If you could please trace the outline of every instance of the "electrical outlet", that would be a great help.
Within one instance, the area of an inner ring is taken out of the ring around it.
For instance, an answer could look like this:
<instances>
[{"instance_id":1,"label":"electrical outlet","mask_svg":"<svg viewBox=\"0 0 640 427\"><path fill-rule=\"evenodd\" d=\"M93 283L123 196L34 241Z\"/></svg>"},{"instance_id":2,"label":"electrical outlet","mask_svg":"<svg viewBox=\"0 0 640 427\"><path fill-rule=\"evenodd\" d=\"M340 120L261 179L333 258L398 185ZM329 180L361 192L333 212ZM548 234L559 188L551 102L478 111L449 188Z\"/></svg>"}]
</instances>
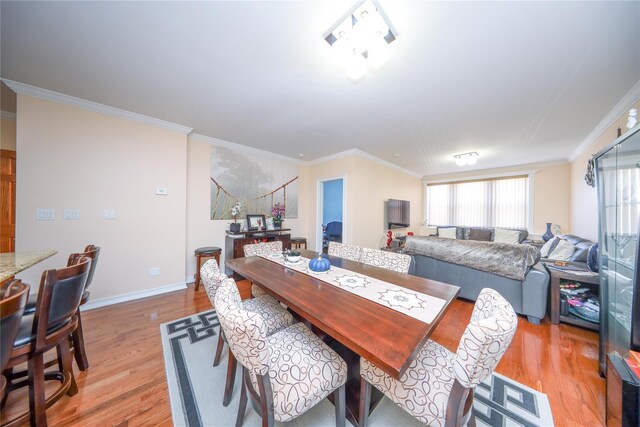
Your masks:
<instances>
[{"instance_id":1,"label":"electrical outlet","mask_svg":"<svg viewBox=\"0 0 640 427\"><path fill-rule=\"evenodd\" d=\"M155 191L155 194L158 195L168 195L168 189L166 188L161 187L157 187Z\"/></svg>"},{"instance_id":2,"label":"electrical outlet","mask_svg":"<svg viewBox=\"0 0 640 427\"><path fill-rule=\"evenodd\" d=\"M80 218L80 211L77 209L64 209L63 214L63 219L66 220L79 220Z\"/></svg>"},{"instance_id":3,"label":"electrical outlet","mask_svg":"<svg viewBox=\"0 0 640 427\"><path fill-rule=\"evenodd\" d=\"M49 208L37 208L36 211L36 220L39 221L51 221L55 220L55 209Z\"/></svg>"},{"instance_id":4,"label":"electrical outlet","mask_svg":"<svg viewBox=\"0 0 640 427\"><path fill-rule=\"evenodd\" d=\"M160 269L159 267L155 267L153 268L149 268L149 275L150 277L159 276L160 274Z\"/></svg>"},{"instance_id":5,"label":"electrical outlet","mask_svg":"<svg viewBox=\"0 0 640 427\"><path fill-rule=\"evenodd\" d=\"M116 211L113 209L104 209L102 212L102 218L105 219L116 219Z\"/></svg>"}]
</instances>

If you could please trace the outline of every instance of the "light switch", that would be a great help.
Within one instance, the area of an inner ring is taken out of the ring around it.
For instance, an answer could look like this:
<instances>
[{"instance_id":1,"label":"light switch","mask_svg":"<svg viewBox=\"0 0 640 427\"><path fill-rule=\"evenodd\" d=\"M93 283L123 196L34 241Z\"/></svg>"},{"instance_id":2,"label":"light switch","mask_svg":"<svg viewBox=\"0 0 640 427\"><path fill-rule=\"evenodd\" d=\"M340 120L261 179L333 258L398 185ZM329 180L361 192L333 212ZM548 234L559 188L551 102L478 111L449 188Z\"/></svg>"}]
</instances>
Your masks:
<instances>
[{"instance_id":1,"label":"light switch","mask_svg":"<svg viewBox=\"0 0 640 427\"><path fill-rule=\"evenodd\" d=\"M116 213L115 209L104 209L102 212L102 218L105 219L116 219Z\"/></svg>"},{"instance_id":2,"label":"light switch","mask_svg":"<svg viewBox=\"0 0 640 427\"><path fill-rule=\"evenodd\" d=\"M49 208L37 208L36 211L36 220L39 221L51 221L55 220L55 209Z\"/></svg>"},{"instance_id":3,"label":"light switch","mask_svg":"<svg viewBox=\"0 0 640 427\"><path fill-rule=\"evenodd\" d=\"M149 275L150 277L159 276L160 274L160 269L159 267L155 267L153 268L149 268Z\"/></svg>"},{"instance_id":4,"label":"light switch","mask_svg":"<svg viewBox=\"0 0 640 427\"><path fill-rule=\"evenodd\" d=\"M155 194L158 195L168 195L168 189L166 188L161 187L157 187L155 191Z\"/></svg>"},{"instance_id":5,"label":"light switch","mask_svg":"<svg viewBox=\"0 0 640 427\"><path fill-rule=\"evenodd\" d=\"M79 220L80 218L80 211L77 209L64 209L63 214L63 219L66 220Z\"/></svg>"}]
</instances>

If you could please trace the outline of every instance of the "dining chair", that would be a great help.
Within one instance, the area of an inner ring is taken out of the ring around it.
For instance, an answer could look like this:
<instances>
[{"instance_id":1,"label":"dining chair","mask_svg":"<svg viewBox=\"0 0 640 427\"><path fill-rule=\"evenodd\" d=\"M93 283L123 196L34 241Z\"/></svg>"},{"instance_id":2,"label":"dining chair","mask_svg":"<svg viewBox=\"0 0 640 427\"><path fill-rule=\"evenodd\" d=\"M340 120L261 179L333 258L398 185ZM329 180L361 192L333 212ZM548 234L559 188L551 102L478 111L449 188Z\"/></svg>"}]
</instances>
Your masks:
<instances>
[{"instance_id":1,"label":"dining chair","mask_svg":"<svg viewBox=\"0 0 640 427\"><path fill-rule=\"evenodd\" d=\"M265 294L242 302L244 309L250 312L260 315L264 320L267 326L268 333L271 334L289 326L293 323L293 318L291 314L279 304L277 300L270 296ZM200 274L205 289L212 305L215 309L215 297L220 287L224 280L231 280L236 288L235 282L224 274L220 272L218 265L213 258L203 264ZM237 363L231 349L228 354L227 376L225 384L225 391L223 399L223 406L228 406L231 400L235 380ZM220 327L218 341L213 363L214 367L219 365L224 344L227 340L221 327Z\"/></svg>"},{"instance_id":2,"label":"dining chair","mask_svg":"<svg viewBox=\"0 0 640 427\"><path fill-rule=\"evenodd\" d=\"M511 342L517 327L517 317L513 308L506 299L493 289L485 288L481 292L475 304L470 321L463 334L456 353L451 352L436 342L429 339L399 381L393 378L364 358L360 362L361 383L360 408L362 419L361 427L366 426L369 413L371 385L377 388L404 410L422 422L435 427L476 426L473 411L473 399L475 387L492 374Z\"/></svg>"},{"instance_id":3,"label":"dining chair","mask_svg":"<svg viewBox=\"0 0 640 427\"><path fill-rule=\"evenodd\" d=\"M330 241L328 247L328 255L338 257L357 262L361 262L362 255L363 251L362 247L352 245L338 242Z\"/></svg>"},{"instance_id":4,"label":"dining chair","mask_svg":"<svg viewBox=\"0 0 640 427\"><path fill-rule=\"evenodd\" d=\"M283 252L283 246L282 241L278 240L267 242L260 242L260 243L244 245L243 249L245 257L256 256L264 256L273 253ZM254 297L262 295L266 295L266 292L261 288L252 283L251 290Z\"/></svg>"},{"instance_id":5,"label":"dining chair","mask_svg":"<svg viewBox=\"0 0 640 427\"><path fill-rule=\"evenodd\" d=\"M225 280L215 296L215 301L220 321L232 351L243 368L243 380L236 426L242 426L246 409L248 392L255 408L259 407L263 427L272 427L275 421L285 422L294 419L314 406L323 399L333 393L335 405L336 426L345 426L345 385L347 377L347 365L341 357L317 337L302 322L292 325L273 334L269 334L268 326L261 315L245 310L238 291L232 280Z\"/></svg>"},{"instance_id":6,"label":"dining chair","mask_svg":"<svg viewBox=\"0 0 640 427\"><path fill-rule=\"evenodd\" d=\"M67 266L74 265L79 258L86 257L91 259L91 263L86 283L80 304L81 306L88 302L90 297L90 292L88 289L92 282L100 253L100 247L93 245L87 245L82 253L73 253L68 256ZM88 358L85 347L81 313L79 309L77 313L78 322L78 326L71 337L73 345L72 352L78 366L81 371L85 371L89 366ZM25 310L25 314L29 314L35 311L37 299L37 293L30 296Z\"/></svg>"},{"instance_id":7,"label":"dining chair","mask_svg":"<svg viewBox=\"0 0 640 427\"><path fill-rule=\"evenodd\" d=\"M29 420L31 425L47 426L46 409L61 398L66 393L71 396L76 394L78 390L73 373L70 345L70 337L77 327L78 323L77 313L90 270L91 258L81 257L71 266L56 270L48 270L43 272L39 289L35 312L23 315L6 370L27 362L27 372L12 372L8 377L8 392L24 386L29 386L29 410L6 424L15 425ZM44 372L44 353L56 347L58 358L58 371L54 372L50 371ZM45 380L60 380L61 386L54 391L45 399ZM28 375L28 379L15 383L11 381Z\"/></svg>"},{"instance_id":8,"label":"dining chair","mask_svg":"<svg viewBox=\"0 0 640 427\"><path fill-rule=\"evenodd\" d=\"M411 265L411 256L409 255L375 249L363 248L361 262L365 264L374 266L401 273L408 273Z\"/></svg>"},{"instance_id":9,"label":"dining chair","mask_svg":"<svg viewBox=\"0 0 640 427\"><path fill-rule=\"evenodd\" d=\"M2 290L4 294L0 300L0 373L2 373L7 365L10 358L11 351L20 326L22 316L27 300L30 286L17 280L8 284L6 288ZM7 384L5 377L0 374L0 399L4 398L6 384Z\"/></svg>"}]
</instances>

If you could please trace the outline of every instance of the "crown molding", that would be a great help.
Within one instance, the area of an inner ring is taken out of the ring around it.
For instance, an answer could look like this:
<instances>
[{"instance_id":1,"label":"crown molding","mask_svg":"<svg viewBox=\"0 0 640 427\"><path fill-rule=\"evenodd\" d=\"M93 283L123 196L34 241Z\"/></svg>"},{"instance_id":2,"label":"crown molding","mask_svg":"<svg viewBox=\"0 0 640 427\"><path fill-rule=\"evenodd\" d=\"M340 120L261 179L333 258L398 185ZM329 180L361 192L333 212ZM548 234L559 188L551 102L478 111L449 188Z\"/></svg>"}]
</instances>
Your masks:
<instances>
[{"instance_id":1,"label":"crown molding","mask_svg":"<svg viewBox=\"0 0 640 427\"><path fill-rule=\"evenodd\" d=\"M6 111L0 111L0 119L4 120L15 121L16 121L17 117L16 113L14 113Z\"/></svg>"},{"instance_id":2,"label":"crown molding","mask_svg":"<svg viewBox=\"0 0 640 427\"><path fill-rule=\"evenodd\" d=\"M532 175L544 168L570 164L564 159L533 163L527 163L497 168L481 169L470 171L464 171L424 176L422 182L426 184L445 183L445 182L471 180L485 179L521 175Z\"/></svg>"},{"instance_id":3,"label":"crown molding","mask_svg":"<svg viewBox=\"0 0 640 427\"><path fill-rule=\"evenodd\" d=\"M612 109L568 157L567 161L572 162L582 155L587 148L599 137L640 98L640 79Z\"/></svg>"},{"instance_id":4,"label":"crown molding","mask_svg":"<svg viewBox=\"0 0 640 427\"><path fill-rule=\"evenodd\" d=\"M29 85L2 78L1 80L15 92L19 94L30 96L94 112L137 122L187 135L194 129L152 117L151 117L86 100Z\"/></svg>"},{"instance_id":5,"label":"crown molding","mask_svg":"<svg viewBox=\"0 0 640 427\"><path fill-rule=\"evenodd\" d=\"M211 137L204 135L195 133L191 133L188 137L189 140L192 140L207 143L213 145L220 146L234 150L236 150L277 159L297 164L304 165L306 162L294 158L279 154L256 148L239 144L216 138Z\"/></svg>"}]
</instances>

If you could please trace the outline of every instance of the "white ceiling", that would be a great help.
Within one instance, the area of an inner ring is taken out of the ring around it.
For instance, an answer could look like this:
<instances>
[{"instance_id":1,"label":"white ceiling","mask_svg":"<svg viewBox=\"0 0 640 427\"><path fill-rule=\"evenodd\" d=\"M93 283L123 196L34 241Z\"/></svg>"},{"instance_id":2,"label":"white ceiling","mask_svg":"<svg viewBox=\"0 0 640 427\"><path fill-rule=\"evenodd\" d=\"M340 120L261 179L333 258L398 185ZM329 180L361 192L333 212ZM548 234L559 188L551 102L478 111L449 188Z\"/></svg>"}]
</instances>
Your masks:
<instances>
[{"instance_id":1,"label":"white ceiling","mask_svg":"<svg viewBox=\"0 0 640 427\"><path fill-rule=\"evenodd\" d=\"M391 60L381 69L355 84L333 65L329 46L321 37L352 5L353 1L301 2L1 2L1 77L195 128L196 133L297 158L300 152L309 161L354 147L425 176L459 170L451 155L474 150L481 154L476 169L566 159L640 78L640 2L419 2L378 0L400 36L391 46Z\"/></svg>"}]
</instances>

